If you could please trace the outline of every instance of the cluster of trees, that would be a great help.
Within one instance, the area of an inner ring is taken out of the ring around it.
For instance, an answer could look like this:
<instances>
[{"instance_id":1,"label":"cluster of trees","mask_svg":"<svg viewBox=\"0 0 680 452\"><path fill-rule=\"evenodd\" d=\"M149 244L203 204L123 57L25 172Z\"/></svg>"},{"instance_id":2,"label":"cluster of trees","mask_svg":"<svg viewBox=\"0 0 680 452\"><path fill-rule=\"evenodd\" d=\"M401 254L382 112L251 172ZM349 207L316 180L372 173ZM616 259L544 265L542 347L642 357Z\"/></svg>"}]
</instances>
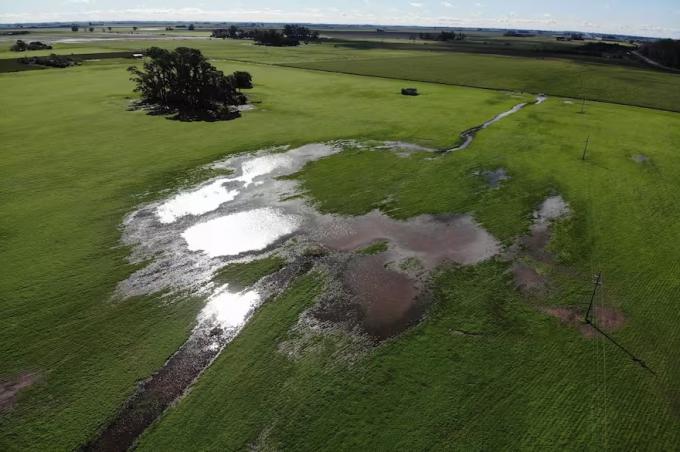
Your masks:
<instances>
[{"instance_id":1,"label":"cluster of trees","mask_svg":"<svg viewBox=\"0 0 680 452\"><path fill-rule=\"evenodd\" d=\"M665 66L673 68L680 69L680 40L666 39L665 39L643 44L640 49L640 53L645 56Z\"/></svg>"},{"instance_id":2,"label":"cluster of trees","mask_svg":"<svg viewBox=\"0 0 680 452\"><path fill-rule=\"evenodd\" d=\"M128 69L132 74L132 79L136 84L135 91L141 94L141 103L160 113L175 113L180 120L208 120L231 119L241 116L236 106L247 103L247 98L240 90L252 87L252 76L246 72L236 72L231 75L226 75L209 63L199 50L181 47L173 51L152 47L145 52L149 59L142 70L132 66Z\"/></svg>"},{"instance_id":3,"label":"cluster of trees","mask_svg":"<svg viewBox=\"0 0 680 452\"><path fill-rule=\"evenodd\" d=\"M212 31L211 37L225 39L248 39L248 38L252 39L252 33L243 30L234 25L233 25L226 29L216 29Z\"/></svg>"},{"instance_id":4,"label":"cluster of trees","mask_svg":"<svg viewBox=\"0 0 680 452\"><path fill-rule=\"evenodd\" d=\"M319 31L313 31L306 27L292 24L294 25L285 25L283 31L283 35L290 39L298 40L306 44L310 42L315 42L319 41Z\"/></svg>"},{"instance_id":5,"label":"cluster of trees","mask_svg":"<svg viewBox=\"0 0 680 452\"><path fill-rule=\"evenodd\" d=\"M532 33L526 31L508 30L503 35L503 36L508 37L535 37L536 35Z\"/></svg>"},{"instance_id":6,"label":"cluster of trees","mask_svg":"<svg viewBox=\"0 0 680 452\"><path fill-rule=\"evenodd\" d=\"M58 55L52 54L48 56L19 58L19 62L24 64L33 65L50 66L48 67L64 68L76 65L79 63L75 60L69 57Z\"/></svg>"},{"instance_id":7,"label":"cluster of trees","mask_svg":"<svg viewBox=\"0 0 680 452\"><path fill-rule=\"evenodd\" d=\"M52 46L43 43L39 41L35 41L27 43L22 40L17 40L15 44L10 47L10 50L16 52L21 52L29 50L47 50L52 49Z\"/></svg>"},{"instance_id":8,"label":"cluster of trees","mask_svg":"<svg viewBox=\"0 0 680 452\"><path fill-rule=\"evenodd\" d=\"M426 33L420 33L418 37L422 40L447 41L464 40L466 39L466 35L462 33L459 33L442 31L438 34Z\"/></svg>"},{"instance_id":9,"label":"cluster of trees","mask_svg":"<svg viewBox=\"0 0 680 452\"><path fill-rule=\"evenodd\" d=\"M261 45L282 47L289 46L300 46L300 41L294 37L290 37L281 32L274 29L269 29L267 30L255 30L253 33L253 39L256 43Z\"/></svg>"},{"instance_id":10,"label":"cluster of trees","mask_svg":"<svg viewBox=\"0 0 680 452\"><path fill-rule=\"evenodd\" d=\"M226 29L217 29L212 32L212 37L226 39L252 39L258 44L270 46L298 46L302 42L307 43L319 41L319 35L318 31L313 31L306 27L295 25L286 25L282 31L271 29L264 29L244 30L233 25Z\"/></svg>"}]
</instances>

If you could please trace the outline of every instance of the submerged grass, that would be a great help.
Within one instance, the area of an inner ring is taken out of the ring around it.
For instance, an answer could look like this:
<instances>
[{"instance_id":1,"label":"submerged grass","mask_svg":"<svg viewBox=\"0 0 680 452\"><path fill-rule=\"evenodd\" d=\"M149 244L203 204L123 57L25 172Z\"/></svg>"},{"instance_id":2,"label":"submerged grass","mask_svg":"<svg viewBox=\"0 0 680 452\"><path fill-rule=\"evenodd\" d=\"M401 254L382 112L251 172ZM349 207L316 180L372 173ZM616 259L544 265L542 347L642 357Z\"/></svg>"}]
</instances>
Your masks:
<instances>
[{"instance_id":1,"label":"submerged grass","mask_svg":"<svg viewBox=\"0 0 680 452\"><path fill-rule=\"evenodd\" d=\"M359 254L370 255L374 255L379 254L388 250L389 246L389 242L382 240L367 246L357 251Z\"/></svg>"}]
</instances>

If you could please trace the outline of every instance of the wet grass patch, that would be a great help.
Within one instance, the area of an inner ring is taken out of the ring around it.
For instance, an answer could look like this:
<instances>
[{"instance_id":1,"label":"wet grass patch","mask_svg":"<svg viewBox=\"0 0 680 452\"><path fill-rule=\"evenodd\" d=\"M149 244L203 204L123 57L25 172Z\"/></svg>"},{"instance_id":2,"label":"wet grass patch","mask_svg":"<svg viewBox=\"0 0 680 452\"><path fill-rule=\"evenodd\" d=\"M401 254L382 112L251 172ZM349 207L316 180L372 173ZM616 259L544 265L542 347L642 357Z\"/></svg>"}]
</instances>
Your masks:
<instances>
[{"instance_id":1,"label":"wet grass patch","mask_svg":"<svg viewBox=\"0 0 680 452\"><path fill-rule=\"evenodd\" d=\"M382 253L388 250L389 246L389 242L386 240L380 240L357 251L359 254L368 255L374 255Z\"/></svg>"},{"instance_id":2,"label":"wet grass patch","mask_svg":"<svg viewBox=\"0 0 680 452\"><path fill-rule=\"evenodd\" d=\"M227 265L216 272L213 278L214 281L220 284L229 284L230 291L241 291L255 284L261 279L282 269L285 265L285 260L277 256L271 256L265 258L243 263L235 263Z\"/></svg>"}]
</instances>

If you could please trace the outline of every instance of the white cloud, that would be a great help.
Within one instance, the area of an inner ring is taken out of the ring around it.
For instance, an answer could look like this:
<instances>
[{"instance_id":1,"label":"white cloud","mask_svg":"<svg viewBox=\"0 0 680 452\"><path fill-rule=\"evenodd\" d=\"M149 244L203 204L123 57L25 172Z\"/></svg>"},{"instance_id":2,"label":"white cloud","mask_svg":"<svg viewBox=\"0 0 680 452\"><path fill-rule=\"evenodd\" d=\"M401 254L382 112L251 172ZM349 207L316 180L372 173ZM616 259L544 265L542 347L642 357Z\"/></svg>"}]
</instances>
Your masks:
<instances>
[{"instance_id":1,"label":"white cloud","mask_svg":"<svg viewBox=\"0 0 680 452\"><path fill-rule=\"evenodd\" d=\"M409 4L413 7L418 8L422 8L424 6L423 3L415 2L410 2Z\"/></svg>"},{"instance_id":2,"label":"white cloud","mask_svg":"<svg viewBox=\"0 0 680 452\"><path fill-rule=\"evenodd\" d=\"M447 8L453 8L454 6L453 4L447 1L443 1L442 0L441 5Z\"/></svg>"}]
</instances>

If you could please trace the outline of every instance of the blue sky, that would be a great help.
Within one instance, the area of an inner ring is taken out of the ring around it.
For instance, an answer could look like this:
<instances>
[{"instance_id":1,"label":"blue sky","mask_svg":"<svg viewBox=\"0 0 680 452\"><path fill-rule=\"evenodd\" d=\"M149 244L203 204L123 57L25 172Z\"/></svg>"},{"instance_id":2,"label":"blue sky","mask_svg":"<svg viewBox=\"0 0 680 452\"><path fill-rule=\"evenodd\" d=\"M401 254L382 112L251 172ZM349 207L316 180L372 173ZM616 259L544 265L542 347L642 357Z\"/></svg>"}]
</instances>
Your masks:
<instances>
[{"instance_id":1,"label":"blue sky","mask_svg":"<svg viewBox=\"0 0 680 452\"><path fill-rule=\"evenodd\" d=\"M319 0L276 1L270 0L228 1L147 0L142 2L127 0L1 0L0 5L0 23L43 21L154 20L290 22L458 26L594 31L680 38L680 0L518 0L514 1L492 0L467 1L455 0Z\"/></svg>"}]
</instances>

